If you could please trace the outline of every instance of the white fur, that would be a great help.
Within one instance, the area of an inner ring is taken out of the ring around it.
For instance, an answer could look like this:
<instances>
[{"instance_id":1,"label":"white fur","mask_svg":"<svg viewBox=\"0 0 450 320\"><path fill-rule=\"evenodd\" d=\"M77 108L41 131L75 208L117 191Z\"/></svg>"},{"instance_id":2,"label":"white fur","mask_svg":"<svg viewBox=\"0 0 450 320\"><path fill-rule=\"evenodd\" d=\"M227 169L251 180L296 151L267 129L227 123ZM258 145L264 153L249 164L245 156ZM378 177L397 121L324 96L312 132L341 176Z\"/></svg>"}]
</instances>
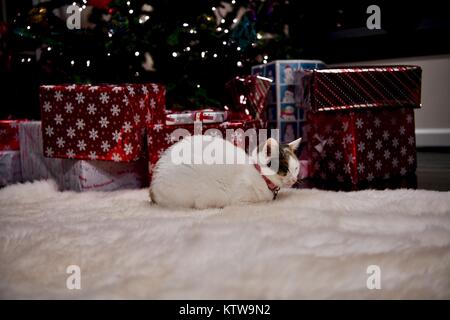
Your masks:
<instances>
[{"instance_id":1,"label":"white fur","mask_svg":"<svg viewBox=\"0 0 450 320\"><path fill-rule=\"evenodd\" d=\"M288 189L280 191L277 201L207 210L170 210L148 203L148 190L124 190L112 192L60 192L48 181L0 188L0 299L47 299L51 298L100 299L364 299L450 299L450 193L414 190L364 191L351 193ZM81 290L66 289L67 265L79 265L81 269ZM381 290L367 290L367 266L374 264L381 267Z\"/></svg>"},{"instance_id":2,"label":"white fur","mask_svg":"<svg viewBox=\"0 0 450 320\"><path fill-rule=\"evenodd\" d=\"M209 208L219 208L229 205L273 200L273 194L262 177L253 164L258 162L258 155L255 150L250 158L243 149L237 147L228 141L218 137L196 135L187 137L172 146L162 155L155 168L150 189L150 198L156 203L163 206L173 207L196 208L200 209ZM297 158L289 160L290 173L285 177L278 176L273 170L262 171L273 183L280 187L288 187L296 182L299 172L299 163ZM212 150L224 150L224 155L236 155L237 161L226 162L226 156L220 156L221 163L204 163L205 150ZM174 163L173 153L180 150L193 150L188 157L189 162ZM272 143L272 147L278 149L275 139L269 139ZM263 164L267 164L267 156L260 156L264 159ZM267 141L263 153L267 152ZM201 146L195 149L195 145Z\"/></svg>"}]
</instances>

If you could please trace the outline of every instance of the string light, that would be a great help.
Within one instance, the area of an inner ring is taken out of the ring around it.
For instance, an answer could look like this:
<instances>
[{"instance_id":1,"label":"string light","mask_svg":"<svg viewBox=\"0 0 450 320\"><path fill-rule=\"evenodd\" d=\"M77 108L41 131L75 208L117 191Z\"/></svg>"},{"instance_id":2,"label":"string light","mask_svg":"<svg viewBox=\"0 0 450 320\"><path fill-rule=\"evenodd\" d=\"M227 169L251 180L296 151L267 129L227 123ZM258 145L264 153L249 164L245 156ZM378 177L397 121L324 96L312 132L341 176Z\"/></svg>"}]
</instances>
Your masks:
<instances>
[{"instance_id":1,"label":"string light","mask_svg":"<svg viewBox=\"0 0 450 320\"><path fill-rule=\"evenodd\" d=\"M132 9L130 9L129 12L129 14L133 14L134 10Z\"/></svg>"},{"instance_id":2,"label":"string light","mask_svg":"<svg viewBox=\"0 0 450 320\"><path fill-rule=\"evenodd\" d=\"M178 55L178 53L177 52L173 52L172 55L173 57L177 57Z\"/></svg>"},{"instance_id":3,"label":"string light","mask_svg":"<svg viewBox=\"0 0 450 320\"><path fill-rule=\"evenodd\" d=\"M214 7L212 7L212 11L215 11L217 9Z\"/></svg>"},{"instance_id":4,"label":"string light","mask_svg":"<svg viewBox=\"0 0 450 320\"><path fill-rule=\"evenodd\" d=\"M91 62L89 61L91 60L87 60L86 62L86 66L89 67L90 67Z\"/></svg>"},{"instance_id":5,"label":"string light","mask_svg":"<svg viewBox=\"0 0 450 320\"><path fill-rule=\"evenodd\" d=\"M241 51L241 47L238 46L237 49L237 51Z\"/></svg>"},{"instance_id":6,"label":"string light","mask_svg":"<svg viewBox=\"0 0 450 320\"><path fill-rule=\"evenodd\" d=\"M193 34L197 33L196 32L196 30L194 29L190 29L190 33Z\"/></svg>"},{"instance_id":7,"label":"string light","mask_svg":"<svg viewBox=\"0 0 450 320\"><path fill-rule=\"evenodd\" d=\"M111 55L111 53L108 52L107 55L109 58Z\"/></svg>"},{"instance_id":8,"label":"string light","mask_svg":"<svg viewBox=\"0 0 450 320\"><path fill-rule=\"evenodd\" d=\"M257 33L257 39L262 39L262 35L259 33Z\"/></svg>"},{"instance_id":9,"label":"string light","mask_svg":"<svg viewBox=\"0 0 450 320\"><path fill-rule=\"evenodd\" d=\"M267 64L267 60L263 60L263 64Z\"/></svg>"},{"instance_id":10,"label":"string light","mask_svg":"<svg viewBox=\"0 0 450 320\"><path fill-rule=\"evenodd\" d=\"M223 28L219 27L216 29L218 32L222 31L222 29Z\"/></svg>"},{"instance_id":11,"label":"string light","mask_svg":"<svg viewBox=\"0 0 450 320\"><path fill-rule=\"evenodd\" d=\"M233 23L237 23L238 21L238 19L236 17L234 20L233 18Z\"/></svg>"},{"instance_id":12,"label":"string light","mask_svg":"<svg viewBox=\"0 0 450 320\"><path fill-rule=\"evenodd\" d=\"M188 27L190 25L187 23L183 23L183 27Z\"/></svg>"},{"instance_id":13,"label":"string light","mask_svg":"<svg viewBox=\"0 0 450 320\"><path fill-rule=\"evenodd\" d=\"M264 60L268 60L268 55L264 55Z\"/></svg>"},{"instance_id":14,"label":"string light","mask_svg":"<svg viewBox=\"0 0 450 320\"><path fill-rule=\"evenodd\" d=\"M82 8L83 10L86 9L86 5L83 5Z\"/></svg>"},{"instance_id":15,"label":"string light","mask_svg":"<svg viewBox=\"0 0 450 320\"><path fill-rule=\"evenodd\" d=\"M231 3L234 4L237 2L234 0L232 0Z\"/></svg>"},{"instance_id":16,"label":"string light","mask_svg":"<svg viewBox=\"0 0 450 320\"><path fill-rule=\"evenodd\" d=\"M201 85L197 84L197 88L200 88L200 86Z\"/></svg>"},{"instance_id":17,"label":"string light","mask_svg":"<svg viewBox=\"0 0 450 320\"><path fill-rule=\"evenodd\" d=\"M127 1L127 6L130 6L131 2L129 1Z\"/></svg>"},{"instance_id":18,"label":"string light","mask_svg":"<svg viewBox=\"0 0 450 320\"><path fill-rule=\"evenodd\" d=\"M227 42L225 41L223 41L223 45L227 45Z\"/></svg>"},{"instance_id":19,"label":"string light","mask_svg":"<svg viewBox=\"0 0 450 320\"><path fill-rule=\"evenodd\" d=\"M53 49L50 47L51 46L47 47L47 51L51 51Z\"/></svg>"},{"instance_id":20,"label":"string light","mask_svg":"<svg viewBox=\"0 0 450 320\"><path fill-rule=\"evenodd\" d=\"M225 33L227 34L229 31L228 29L225 29L224 32Z\"/></svg>"},{"instance_id":21,"label":"string light","mask_svg":"<svg viewBox=\"0 0 450 320\"><path fill-rule=\"evenodd\" d=\"M222 24L225 23L226 20L222 18L221 21Z\"/></svg>"},{"instance_id":22,"label":"string light","mask_svg":"<svg viewBox=\"0 0 450 320\"><path fill-rule=\"evenodd\" d=\"M206 54L206 52L204 51L202 52L201 53L201 57L204 58L205 58Z\"/></svg>"},{"instance_id":23,"label":"string light","mask_svg":"<svg viewBox=\"0 0 450 320\"><path fill-rule=\"evenodd\" d=\"M190 51L190 47L186 47L185 50L186 51Z\"/></svg>"},{"instance_id":24,"label":"string light","mask_svg":"<svg viewBox=\"0 0 450 320\"><path fill-rule=\"evenodd\" d=\"M70 64L73 66L74 66L75 62L74 60L71 60Z\"/></svg>"},{"instance_id":25,"label":"string light","mask_svg":"<svg viewBox=\"0 0 450 320\"><path fill-rule=\"evenodd\" d=\"M214 58L217 58L218 56L215 52L213 55Z\"/></svg>"},{"instance_id":26,"label":"string light","mask_svg":"<svg viewBox=\"0 0 450 320\"><path fill-rule=\"evenodd\" d=\"M27 30L30 30L31 28L31 26L27 26Z\"/></svg>"},{"instance_id":27,"label":"string light","mask_svg":"<svg viewBox=\"0 0 450 320\"><path fill-rule=\"evenodd\" d=\"M242 67L243 65L241 61L238 61L237 64L238 67Z\"/></svg>"},{"instance_id":28,"label":"string light","mask_svg":"<svg viewBox=\"0 0 450 320\"><path fill-rule=\"evenodd\" d=\"M140 54L140 53L141 52L137 51L134 53L137 58Z\"/></svg>"},{"instance_id":29,"label":"string light","mask_svg":"<svg viewBox=\"0 0 450 320\"><path fill-rule=\"evenodd\" d=\"M25 61L24 57L23 59L22 57L21 62L24 63Z\"/></svg>"}]
</instances>

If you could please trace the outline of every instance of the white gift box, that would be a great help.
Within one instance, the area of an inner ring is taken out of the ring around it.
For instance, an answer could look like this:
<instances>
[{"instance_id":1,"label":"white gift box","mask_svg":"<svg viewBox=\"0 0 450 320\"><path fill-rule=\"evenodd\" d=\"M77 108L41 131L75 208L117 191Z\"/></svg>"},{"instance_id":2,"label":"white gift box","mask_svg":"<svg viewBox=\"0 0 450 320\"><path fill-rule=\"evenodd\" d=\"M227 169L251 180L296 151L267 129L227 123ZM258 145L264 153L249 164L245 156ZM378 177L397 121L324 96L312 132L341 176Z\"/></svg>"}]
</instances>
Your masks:
<instances>
[{"instance_id":1,"label":"white gift box","mask_svg":"<svg viewBox=\"0 0 450 320\"><path fill-rule=\"evenodd\" d=\"M20 156L20 151L0 151L0 186L4 186L22 181L21 165Z\"/></svg>"},{"instance_id":2,"label":"white gift box","mask_svg":"<svg viewBox=\"0 0 450 320\"><path fill-rule=\"evenodd\" d=\"M147 182L146 165L145 160L127 163L123 163L106 161L80 160L49 158L44 157L43 150L41 123L40 121L34 121L19 124L20 151L23 181L29 181L47 179L53 179L57 184L61 190L86 191L86 190L109 191L121 189L131 189L145 187Z\"/></svg>"}]
</instances>

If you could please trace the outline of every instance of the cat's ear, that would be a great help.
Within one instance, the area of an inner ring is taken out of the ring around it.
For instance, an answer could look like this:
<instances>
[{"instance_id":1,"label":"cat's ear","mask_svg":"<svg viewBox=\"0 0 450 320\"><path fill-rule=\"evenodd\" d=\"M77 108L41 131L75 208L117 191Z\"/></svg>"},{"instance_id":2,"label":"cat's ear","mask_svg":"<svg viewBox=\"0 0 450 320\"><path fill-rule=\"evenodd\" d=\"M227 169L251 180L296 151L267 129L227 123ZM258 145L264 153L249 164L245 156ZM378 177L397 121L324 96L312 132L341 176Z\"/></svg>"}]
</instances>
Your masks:
<instances>
[{"instance_id":1,"label":"cat's ear","mask_svg":"<svg viewBox=\"0 0 450 320\"><path fill-rule=\"evenodd\" d=\"M302 140L302 138L300 138L298 139L293 141L288 144L289 148L293 151L296 151L298 148Z\"/></svg>"},{"instance_id":2,"label":"cat's ear","mask_svg":"<svg viewBox=\"0 0 450 320\"><path fill-rule=\"evenodd\" d=\"M277 141L278 140L272 139L274 138L269 138L264 144L262 149L262 153L264 157L268 159L276 152L278 152L279 145Z\"/></svg>"}]
</instances>

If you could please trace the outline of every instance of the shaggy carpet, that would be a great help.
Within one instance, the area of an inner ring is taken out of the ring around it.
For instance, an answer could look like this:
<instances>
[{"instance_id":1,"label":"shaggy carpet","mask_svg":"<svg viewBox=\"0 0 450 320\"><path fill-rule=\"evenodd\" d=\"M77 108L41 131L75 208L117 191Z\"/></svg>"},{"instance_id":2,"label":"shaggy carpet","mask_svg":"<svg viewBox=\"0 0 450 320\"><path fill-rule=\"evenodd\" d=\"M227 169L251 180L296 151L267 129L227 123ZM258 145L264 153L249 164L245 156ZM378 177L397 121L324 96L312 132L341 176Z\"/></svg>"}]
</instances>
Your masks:
<instances>
[{"instance_id":1,"label":"shaggy carpet","mask_svg":"<svg viewBox=\"0 0 450 320\"><path fill-rule=\"evenodd\" d=\"M149 203L146 190L77 193L71 192L58 192L51 182L36 182L11 186L0 190L0 298L143 298L220 299L243 298L247 299L360 298L450 298L450 193L407 190L342 193L314 190L289 190L281 192L276 202L230 207L220 210L168 210ZM69 290L66 286L68 265L79 265L81 272L81 290ZM367 284L369 265L379 266L381 289L368 290Z\"/></svg>"}]
</instances>

